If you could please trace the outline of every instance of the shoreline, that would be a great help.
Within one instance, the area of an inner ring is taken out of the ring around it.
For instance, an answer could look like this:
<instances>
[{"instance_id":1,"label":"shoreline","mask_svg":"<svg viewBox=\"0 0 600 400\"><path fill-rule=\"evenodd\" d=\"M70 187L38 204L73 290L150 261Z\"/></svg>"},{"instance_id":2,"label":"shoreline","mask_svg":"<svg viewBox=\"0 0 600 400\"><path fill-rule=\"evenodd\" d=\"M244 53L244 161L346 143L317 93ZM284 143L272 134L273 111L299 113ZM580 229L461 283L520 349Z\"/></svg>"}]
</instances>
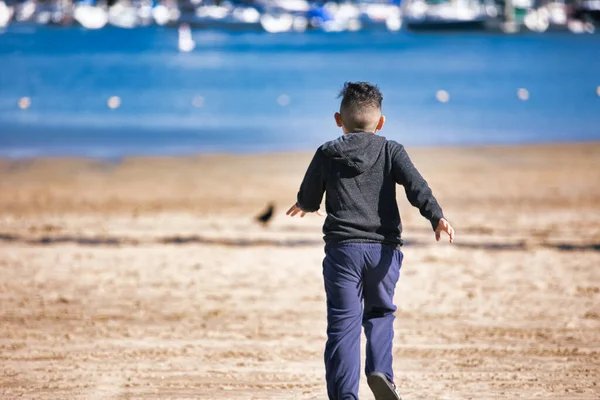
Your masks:
<instances>
[{"instance_id":1,"label":"shoreline","mask_svg":"<svg viewBox=\"0 0 600 400\"><path fill-rule=\"evenodd\" d=\"M119 162L125 159L195 158L200 157L242 157L263 156L302 155L314 152L315 149L287 149L241 150L216 150L208 149L204 151L196 149L179 152L154 153L137 153L133 152L109 156L78 154L47 154L42 152L35 155L11 156L0 153L0 161L56 160L66 159L73 160L92 160L112 162ZM463 144L415 145L405 144L406 148L416 151L459 150L465 149L474 150L507 149L531 149L567 146L596 145L600 144L600 139L591 138L587 140L571 140L542 142L536 141L513 143L469 143ZM332 136L331 140L336 139Z\"/></svg>"}]
</instances>

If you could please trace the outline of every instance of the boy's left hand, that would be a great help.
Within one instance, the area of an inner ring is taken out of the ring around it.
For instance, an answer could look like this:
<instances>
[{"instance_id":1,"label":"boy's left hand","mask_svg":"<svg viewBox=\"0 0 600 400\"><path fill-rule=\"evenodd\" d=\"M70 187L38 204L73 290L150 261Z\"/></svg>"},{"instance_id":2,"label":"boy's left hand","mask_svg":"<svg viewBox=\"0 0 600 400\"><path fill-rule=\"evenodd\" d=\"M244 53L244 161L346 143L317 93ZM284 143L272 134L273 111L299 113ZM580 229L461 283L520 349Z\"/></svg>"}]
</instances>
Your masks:
<instances>
[{"instance_id":1,"label":"boy's left hand","mask_svg":"<svg viewBox=\"0 0 600 400\"><path fill-rule=\"evenodd\" d=\"M441 232L445 232L448 234L450 243L453 243L455 234L454 229L448 222L446 219L442 218L439 222L437 227L435 230L435 236L437 241L439 241L441 237Z\"/></svg>"},{"instance_id":2,"label":"boy's left hand","mask_svg":"<svg viewBox=\"0 0 600 400\"><path fill-rule=\"evenodd\" d=\"M296 204L294 204L286 213L286 215L293 217L299 213L300 213L300 217L303 218L307 213L307 212L303 210ZM324 216L318 209L315 213L320 216Z\"/></svg>"}]
</instances>

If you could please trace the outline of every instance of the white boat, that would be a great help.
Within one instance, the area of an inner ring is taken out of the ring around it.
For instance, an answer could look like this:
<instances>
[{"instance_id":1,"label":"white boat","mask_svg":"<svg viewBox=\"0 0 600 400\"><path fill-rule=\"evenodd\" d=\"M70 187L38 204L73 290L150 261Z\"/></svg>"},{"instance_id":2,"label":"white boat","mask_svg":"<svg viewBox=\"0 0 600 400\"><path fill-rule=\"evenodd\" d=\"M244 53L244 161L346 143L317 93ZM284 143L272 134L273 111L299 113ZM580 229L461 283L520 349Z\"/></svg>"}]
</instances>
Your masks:
<instances>
[{"instance_id":1,"label":"white boat","mask_svg":"<svg viewBox=\"0 0 600 400\"><path fill-rule=\"evenodd\" d=\"M93 30L103 28L107 24L108 20L108 15L106 11L102 8L85 4L82 4L75 7L73 16L75 20L85 28Z\"/></svg>"},{"instance_id":2,"label":"white boat","mask_svg":"<svg viewBox=\"0 0 600 400\"><path fill-rule=\"evenodd\" d=\"M4 2L0 0L0 28L5 28L8 24L10 21L13 15L14 11L12 7L7 6Z\"/></svg>"},{"instance_id":3,"label":"white boat","mask_svg":"<svg viewBox=\"0 0 600 400\"><path fill-rule=\"evenodd\" d=\"M190 27L186 24L182 24L178 30L178 47L181 52L191 52L195 47L195 42L192 37Z\"/></svg>"},{"instance_id":4,"label":"white boat","mask_svg":"<svg viewBox=\"0 0 600 400\"><path fill-rule=\"evenodd\" d=\"M559 30L568 31L572 25L571 23L570 7L562 0L558 0L545 4L542 6L535 9L528 10L523 20L524 25L531 31L540 32L544 32L548 30L555 31Z\"/></svg>"},{"instance_id":5,"label":"white boat","mask_svg":"<svg viewBox=\"0 0 600 400\"><path fill-rule=\"evenodd\" d=\"M17 6L15 14L15 19L20 22L30 21L34 19L36 10L36 5L35 1L31 0L27 0Z\"/></svg>"},{"instance_id":6,"label":"white boat","mask_svg":"<svg viewBox=\"0 0 600 400\"><path fill-rule=\"evenodd\" d=\"M52 19L52 11L47 9L43 9L45 10L39 10L35 15L35 21L36 23L41 25L45 25L50 23Z\"/></svg>"},{"instance_id":7,"label":"white boat","mask_svg":"<svg viewBox=\"0 0 600 400\"><path fill-rule=\"evenodd\" d=\"M164 26L168 24L172 24L178 21L181 16L181 12L178 7L176 1L166 0L152 7L151 13L154 20L156 24L160 26Z\"/></svg>"},{"instance_id":8,"label":"white boat","mask_svg":"<svg viewBox=\"0 0 600 400\"><path fill-rule=\"evenodd\" d=\"M340 3L329 2L321 6L315 4L307 14L309 24L312 29L319 29L328 32L355 31L361 30L363 25L361 20L362 14L361 9L358 5L350 3Z\"/></svg>"},{"instance_id":9,"label":"white boat","mask_svg":"<svg viewBox=\"0 0 600 400\"><path fill-rule=\"evenodd\" d=\"M108 13L108 22L113 25L122 28L132 28L138 25L139 20L136 8L129 4L125 4L122 1L115 4L109 8Z\"/></svg>"},{"instance_id":10,"label":"white boat","mask_svg":"<svg viewBox=\"0 0 600 400\"><path fill-rule=\"evenodd\" d=\"M247 6L234 6L230 3L224 3L220 6L212 5L200 6L196 8L193 14L183 12L178 19L182 23L186 23L195 28L224 30L231 31L246 30L259 31L264 29L261 23L261 14L255 7Z\"/></svg>"},{"instance_id":11,"label":"white boat","mask_svg":"<svg viewBox=\"0 0 600 400\"><path fill-rule=\"evenodd\" d=\"M233 7L229 5L224 6L210 5L202 6L197 8L195 13L196 17L200 18L204 18L214 20L220 20L224 19L229 15L233 8Z\"/></svg>"},{"instance_id":12,"label":"white boat","mask_svg":"<svg viewBox=\"0 0 600 400\"><path fill-rule=\"evenodd\" d=\"M274 9L291 13L303 13L308 12L311 7L307 0L259 0L255 2L263 8L270 9Z\"/></svg>"},{"instance_id":13,"label":"white boat","mask_svg":"<svg viewBox=\"0 0 600 400\"><path fill-rule=\"evenodd\" d=\"M289 32L294 26L294 18L291 14L287 13L283 13L278 15L268 14L263 14L260 18L260 23L264 30L270 33L274 33Z\"/></svg>"},{"instance_id":14,"label":"white boat","mask_svg":"<svg viewBox=\"0 0 600 400\"><path fill-rule=\"evenodd\" d=\"M163 26L167 24L170 20L170 16L169 11L167 7L161 4L158 5L152 8L152 16L154 20L158 25Z\"/></svg>"},{"instance_id":15,"label":"white boat","mask_svg":"<svg viewBox=\"0 0 600 400\"><path fill-rule=\"evenodd\" d=\"M573 33L580 34L585 33L589 33L591 34L595 32L595 25L592 23L588 21L589 22L584 22L580 20L575 19L571 19L567 24L568 30Z\"/></svg>"},{"instance_id":16,"label":"white boat","mask_svg":"<svg viewBox=\"0 0 600 400\"><path fill-rule=\"evenodd\" d=\"M325 5L326 12L333 16L333 19L324 23L322 28L326 31L357 31L361 29L362 25L360 21L361 11L356 5L349 3L336 4L330 2Z\"/></svg>"},{"instance_id":17,"label":"white boat","mask_svg":"<svg viewBox=\"0 0 600 400\"><path fill-rule=\"evenodd\" d=\"M150 25L154 23L152 0L142 0L137 3L137 19L138 17L137 24L139 26L146 26Z\"/></svg>"},{"instance_id":18,"label":"white boat","mask_svg":"<svg viewBox=\"0 0 600 400\"><path fill-rule=\"evenodd\" d=\"M260 13L256 8L252 7L237 7L233 9L232 16L237 21L244 23L252 24L259 23L261 17Z\"/></svg>"},{"instance_id":19,"label":"white boat","mask_svg":"<svg viewBox=\"0 0 600 400\"><path fill-rule=\"evenodd\" d=\"M432 3L422 0L415 0L413 1L408 1L403 10L403 21L408 29L417 30L440 29L484 29L488 18L485 8L478 0L451 0L440 3Z\"/></svg>"},{"instance_id":20,"label":"white boat","mask_svg":"<svg viewBox=\"0 0 600 400\"><path fill-rule=\"evenodd\" d=\"M394 4L373 2L373 3L364 2L360 5L361 15L361 19L366 29L371 29L380 26L390 31L397 31L401 29L402 25L402 12L400 7Z\"/></svg>"},{"instance_id":21,"label":"white boat","mask_svg":"<svg viewBox=\"0 0 600 400\"><path fill-rule=\"evenodd\" d=\"M573 19L576 19L582 22L583 30L589 33L593 33L595 29L595 26L600 25L600 0L583 0L572 5L573 13Z\"/></svg>"}]
</instances>

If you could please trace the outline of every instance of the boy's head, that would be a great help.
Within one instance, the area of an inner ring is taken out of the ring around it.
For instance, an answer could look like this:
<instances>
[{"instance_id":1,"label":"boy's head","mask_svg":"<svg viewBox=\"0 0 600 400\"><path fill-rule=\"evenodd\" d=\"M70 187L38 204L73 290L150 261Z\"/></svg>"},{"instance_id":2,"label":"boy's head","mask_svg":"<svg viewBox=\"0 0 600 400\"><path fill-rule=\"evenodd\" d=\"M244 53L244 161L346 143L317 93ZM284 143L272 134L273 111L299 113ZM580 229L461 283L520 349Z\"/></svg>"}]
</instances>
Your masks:
<instances>
[{"instance_id":1,"label":"boy's head","mask_svg":"<svg viewBox=\"0 0 600 400\"><path fill-rule=\"evenodd\" d=\"M344 133L365 132L369 132L374 133L382 128L386 118L382 114L381 108L383 97L378 87L367 82L346 82L339 95L342 99L339 112L335 113L335 119L338 126L343 128Z\"/></svg>"}]
</instances>

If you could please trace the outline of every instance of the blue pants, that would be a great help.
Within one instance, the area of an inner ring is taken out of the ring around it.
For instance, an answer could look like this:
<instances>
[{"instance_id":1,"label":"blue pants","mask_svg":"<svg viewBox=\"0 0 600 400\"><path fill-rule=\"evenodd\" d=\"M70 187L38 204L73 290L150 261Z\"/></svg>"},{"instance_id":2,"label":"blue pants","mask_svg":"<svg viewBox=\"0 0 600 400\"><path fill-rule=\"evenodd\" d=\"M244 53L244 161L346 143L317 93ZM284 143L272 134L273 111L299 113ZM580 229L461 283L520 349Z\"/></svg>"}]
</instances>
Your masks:
<instances>
[{"instance_id":1,"label":"blue pants","mask_svg":"<svg viewBox=\"0 0 600 400\"><path fill-rule=\"evenodd\" d=\"M399 277L403 254L397 247L378 243L344 243L342 244L328 244L325 249L325 258L323 262L323 272L327 303L327 341L324 355L328 396L330 400L357 400L360 376L360 354L361 324L364 328L366 339L366 356L365 373L379 372L385 374L393 382L392 359L393 324L396 307L393 303L394 290Z\"/></svg>"}]
</instances>

